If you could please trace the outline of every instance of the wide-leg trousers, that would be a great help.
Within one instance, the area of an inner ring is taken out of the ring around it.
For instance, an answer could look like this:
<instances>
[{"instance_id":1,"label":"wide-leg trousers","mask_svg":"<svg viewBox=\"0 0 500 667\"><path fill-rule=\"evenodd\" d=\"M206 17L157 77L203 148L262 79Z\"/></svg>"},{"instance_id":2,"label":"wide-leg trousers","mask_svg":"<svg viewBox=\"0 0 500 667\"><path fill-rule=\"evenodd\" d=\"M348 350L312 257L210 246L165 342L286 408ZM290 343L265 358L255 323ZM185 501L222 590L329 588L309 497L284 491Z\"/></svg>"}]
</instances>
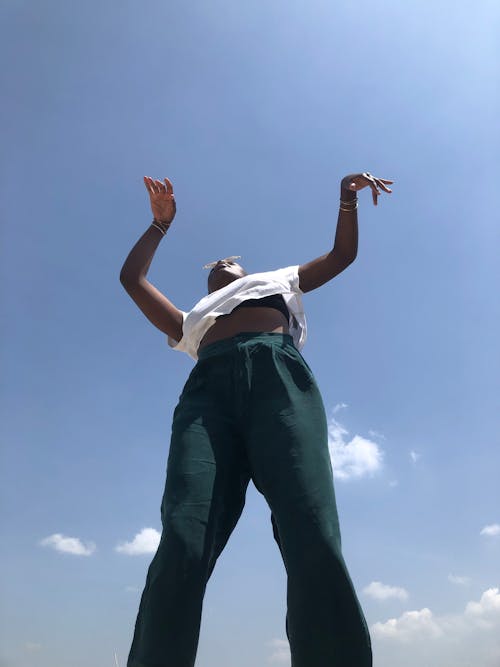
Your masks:
<instances>
[{"instance_id":1,"label":"wide-leg trousers","mask_svg":"<svg viewBox=\"0 0 500 667\"><path fill-rule=\"evenodd\" d=\"M204 594L216 562L241 516L250 479L269 504L274 537L280 550L287 573L287 602L286 631L290 646L292 667L370 667L372 662L369 632L341 552L341 542L328 444L326 413L314 376L289 334L244 332L201 348L198 360L185 385L174 412L165 486L161 507L162 531L160 544L148 570L127 665L131 667L194 667L198 646Z\"/></svg>"}]
</instances>

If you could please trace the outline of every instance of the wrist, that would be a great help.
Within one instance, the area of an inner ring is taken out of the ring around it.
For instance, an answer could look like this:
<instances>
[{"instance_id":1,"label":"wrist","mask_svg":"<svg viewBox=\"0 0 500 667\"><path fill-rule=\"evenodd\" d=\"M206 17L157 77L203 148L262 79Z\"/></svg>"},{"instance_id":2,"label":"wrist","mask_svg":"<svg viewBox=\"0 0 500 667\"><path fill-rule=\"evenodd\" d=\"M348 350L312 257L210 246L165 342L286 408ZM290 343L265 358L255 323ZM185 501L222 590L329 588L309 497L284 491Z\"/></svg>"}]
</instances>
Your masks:
<instances>
[{"instance_id":1,"label":"wrist","mask_svg":"<svg viewBox=\"0 0 500 667\"><path fill-rule=\"evenodd\" d=\"M162 234L164 236L168 230L171 224L171 222L166 222L153 218L151 225L152 226L159 230Z\"/></svg>"},{"instance_id":2,"label":"wrist","mask_svg":"<svg viewBox=\"0 0 500 667\"><path fill-rule=\"evenodd\" d=\"M355 201L357 198L357 192L352 190L348 189L347 184L347 182L341 181L340 199L345 202Z\"/></svg>"}]
</instances>

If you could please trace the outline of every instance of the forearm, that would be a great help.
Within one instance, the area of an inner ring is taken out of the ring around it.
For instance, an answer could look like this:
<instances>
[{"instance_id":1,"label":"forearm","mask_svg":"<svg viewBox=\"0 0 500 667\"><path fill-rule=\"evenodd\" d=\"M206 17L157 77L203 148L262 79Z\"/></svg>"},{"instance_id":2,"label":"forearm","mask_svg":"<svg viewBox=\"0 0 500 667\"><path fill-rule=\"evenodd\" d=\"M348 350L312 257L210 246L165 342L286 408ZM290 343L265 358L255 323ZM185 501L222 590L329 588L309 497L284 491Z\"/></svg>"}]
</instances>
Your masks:
<instances>
[{"instance_id":1,"label":"forearm","mask_svg":"<svg viewBox=\"0 0 500 667\"><path fill-rule=\"evenodd\" d=\"M356 192L341 187L341 197L334 246L331 251L299 267L299 288L305 293L317 288L329 281L344 270L356 258L358 237L357 222L357 209L346 211L340 209L344 208L351 208L349 204L343 205L342 202L350 202L357 199Z\"/></svg>"},{"instance_id":2,"label":"forearm","mask_svg":"<svg viewBox=\"0 0 500 667\"><path fill-rule=\"evenodd\" d=\"M151 225L139 239L133 247L126 259L122 267L120 274L120 280L123 284L132 282L136 283L146 276L157 248L163 236L162 232L156 227Z\"/></svg>"},{"instance_id":3,"label":"forearm","mask_svg":"<svg viewBox=\"0 0 500 667\"><path fill-rule=\"evenodd\" d=\"M351 211L342 210L342 203L338 216L334 245L332 252L337 256L342 258L348 263L352 262L355 258L357 254L358 240L358 227L357 208ZM357 195L355 191L348 190L341 184L341 201L348 202L356 200Z\"/></svg>"},{"instance_id":4,"label":"forearm","mask_svg":"<svg viewBox=\"0 0 500 667\"><path fill-rule=\"evenodd\" d=\"M333 250L328 255L328 261L333 268L334 275L347 266L356 258L358 243L357 194L357 192L367 186L371 188L374 206L378 205L376 200L382 191L389 193L393 191L387 186L394 182L390 180L377 178L368 172L364 172L360 174L349 174L342 179L340 193L340 207Z\"/></svg>"}]
</instances>

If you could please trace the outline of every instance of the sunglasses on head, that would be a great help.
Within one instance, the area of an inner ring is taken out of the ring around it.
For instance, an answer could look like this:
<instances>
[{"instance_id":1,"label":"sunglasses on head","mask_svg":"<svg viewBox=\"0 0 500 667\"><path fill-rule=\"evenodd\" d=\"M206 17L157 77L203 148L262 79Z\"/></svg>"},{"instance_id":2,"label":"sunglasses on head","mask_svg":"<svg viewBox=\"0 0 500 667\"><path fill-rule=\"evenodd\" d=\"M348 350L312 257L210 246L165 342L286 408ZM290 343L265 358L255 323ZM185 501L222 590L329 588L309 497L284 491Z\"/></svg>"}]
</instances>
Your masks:
<instances>
[{"instance_id":1,"label":"sunglasses on head","mask_svg":"<svg viewBox=\"0 0 500 667\"><path fill-rule=\"evenodd\" d=\"M231 256L226 258L212 262L208 263L202 267L204 268L202 269L211 269L215 267L220 261L225 262L229 262L234 263L235 261L236 260L241 258L241 256Z\"/></svg>"}]
</instances>

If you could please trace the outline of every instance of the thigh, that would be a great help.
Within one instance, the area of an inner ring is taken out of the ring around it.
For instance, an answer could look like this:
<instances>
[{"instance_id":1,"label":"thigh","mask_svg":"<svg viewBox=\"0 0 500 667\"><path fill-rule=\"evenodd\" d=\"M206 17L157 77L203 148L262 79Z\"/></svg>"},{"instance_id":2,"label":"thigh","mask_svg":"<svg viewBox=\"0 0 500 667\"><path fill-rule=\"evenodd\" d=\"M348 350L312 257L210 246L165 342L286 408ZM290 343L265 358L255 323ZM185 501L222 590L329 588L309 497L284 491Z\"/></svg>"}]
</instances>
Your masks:
<instances>
[{"instance_id":1,"label":"thigh","mask_svg":"<svg viewBox=\"0 0 500 667\"><path fill-rule=\"evenodd\" d=\"M326 416L322 399L312 372L299 353L289 347L273 349L272 358L267 360L266 382L259 382L259 391L252 397L251 406L252 413L248 423L248 449L254 483L259 491L264 495L272 511L281 533L299 544L309 531L311 537L334 540L340 550L340 536L333 481L333 475L328 444L328 432ZM264 377L264 368L258 369L255 364L255 371ZM296 529L301 524L301 530Z\"/></svg>"},{"instance_id":2,"label":"thigh","mask_svg":"<svg viewBox=\"0 0 500 667\"><path fill-rule=\"evenodd\" d=\"M250 477L249 465L239 432L230 413L230 407L212 387L200 377L195 376L186 386L174 412L165 486L161 508L163 536L189 546L190 554L196 559L203 559L208 562L210 571L225 545L243 510L246 492Z\"/></svg>"}]
</instances>

